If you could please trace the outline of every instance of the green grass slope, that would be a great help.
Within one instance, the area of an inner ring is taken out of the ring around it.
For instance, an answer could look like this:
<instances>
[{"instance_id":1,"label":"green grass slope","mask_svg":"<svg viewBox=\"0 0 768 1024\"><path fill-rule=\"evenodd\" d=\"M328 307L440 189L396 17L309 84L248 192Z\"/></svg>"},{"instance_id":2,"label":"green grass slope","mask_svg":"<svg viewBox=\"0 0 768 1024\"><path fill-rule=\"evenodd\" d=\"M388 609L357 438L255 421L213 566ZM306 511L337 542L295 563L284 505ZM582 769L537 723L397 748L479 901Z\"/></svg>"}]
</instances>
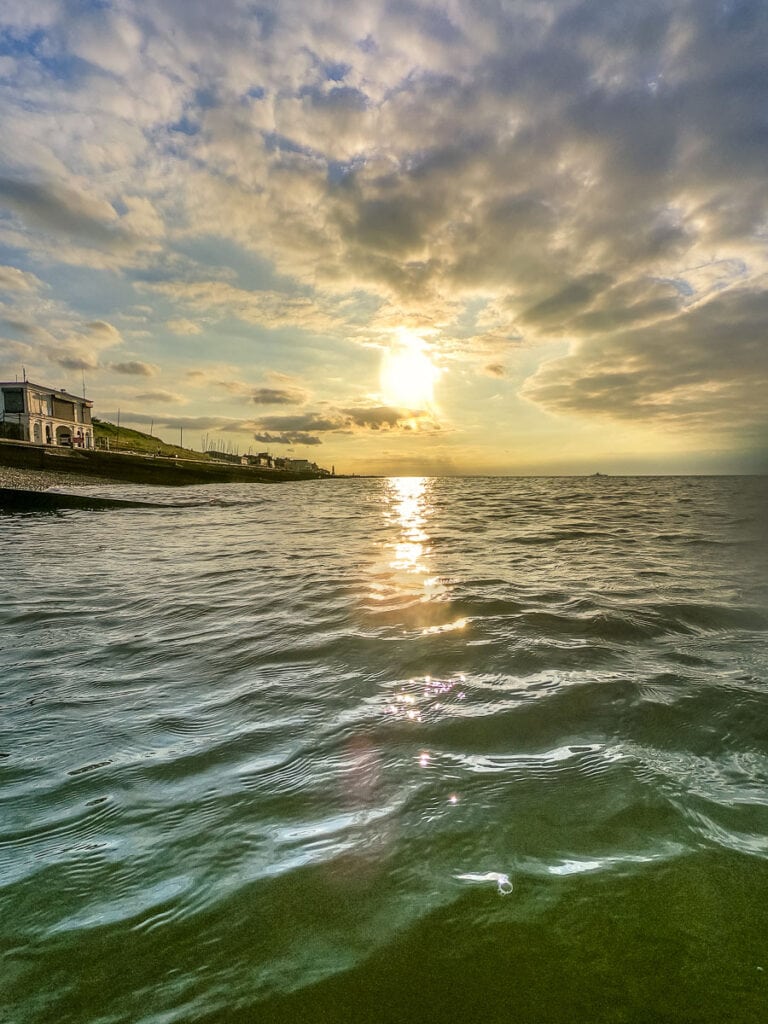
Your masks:
<instances>
[{"instance_id":1,"label":"green grass slope","mask_svg":"<svg viewBox=\"0 0 768 1024\"><path fill-rule=\"evenodd\" d=\"M165 456L176 456L180 458L193 458L207 461L209 457L201 453L175 445L166 443L156 436L151 435L132 429L121 426L118 431L116 424L94 418L93 423L95 442L98 449L106 447L105 442L108 441L110 451L128 451L144 454L159 454Z\"/></svg>"}]
</instances>

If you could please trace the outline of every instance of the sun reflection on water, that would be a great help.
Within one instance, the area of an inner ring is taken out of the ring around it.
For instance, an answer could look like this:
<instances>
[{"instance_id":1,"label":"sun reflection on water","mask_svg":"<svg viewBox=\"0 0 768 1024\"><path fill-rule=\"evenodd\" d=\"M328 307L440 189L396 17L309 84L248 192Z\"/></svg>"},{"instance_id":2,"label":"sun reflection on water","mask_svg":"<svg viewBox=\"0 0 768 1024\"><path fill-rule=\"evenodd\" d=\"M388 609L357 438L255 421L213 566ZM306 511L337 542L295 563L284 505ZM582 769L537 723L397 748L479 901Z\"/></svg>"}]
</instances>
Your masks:
<instances>
[{"instance_id":1,"label":"sun reflection on water","mask_svg":"<svg viewBox=\"0 0 768 1024\"><path fill-rule=\"evenodd\" d=\"M435 513L433 494L434 483L430 478L410 477L393 477L386 481L384 495L384 517L390 528L389 535L383 546L385 572L376 580L371 580L371 598L378 602L409 601L411 610L408 614L408 626L424 635L447 633L464 630L469 624L464 616L450 616L450 590L445 577L436 572L433 564L433 542L430 521ZM419 607L412 603L415 597Z\"/></svg>"},{"instance_id":2,"label":"sun reflection on water","mask_svg":"<svg viewBox=\"0 0 768 1024\"><path fill-rule=\"evenodd\" d=\"M392 478L388 481L389 489L390 506L400 529L400 537L392 546L394 550L394 557L390 564L391 568L411 574L425 575L429 571L426 557L429 551L429 537L425 528L427 516L431 510L427 497L427 482L425 478Z\"/></svg>"}]
</instances>

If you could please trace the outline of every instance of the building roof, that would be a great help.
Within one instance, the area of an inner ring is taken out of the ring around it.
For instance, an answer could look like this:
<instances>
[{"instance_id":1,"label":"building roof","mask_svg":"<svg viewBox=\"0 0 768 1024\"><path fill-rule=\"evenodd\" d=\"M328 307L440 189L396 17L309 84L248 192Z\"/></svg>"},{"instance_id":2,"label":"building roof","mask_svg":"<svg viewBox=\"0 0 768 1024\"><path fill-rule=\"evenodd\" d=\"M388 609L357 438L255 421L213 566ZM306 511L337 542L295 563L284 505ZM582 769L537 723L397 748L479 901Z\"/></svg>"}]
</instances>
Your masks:
<instances>
[{"instance_id":1,"label":"building roof","mask_svg":"<svg viewBox=\"0 0 768 1024\"><path fill-rule=\"evenodd\" d=\"M93 401L86 398L69 392L62 388L53 388L49 386L37 384L28 380L26 381L0 381L0 387L24 388L28 389L32 388L36 390L44 391L65 400L75 400L84 403L89 406L93 406Z\"/></svg>"}]
</instances>

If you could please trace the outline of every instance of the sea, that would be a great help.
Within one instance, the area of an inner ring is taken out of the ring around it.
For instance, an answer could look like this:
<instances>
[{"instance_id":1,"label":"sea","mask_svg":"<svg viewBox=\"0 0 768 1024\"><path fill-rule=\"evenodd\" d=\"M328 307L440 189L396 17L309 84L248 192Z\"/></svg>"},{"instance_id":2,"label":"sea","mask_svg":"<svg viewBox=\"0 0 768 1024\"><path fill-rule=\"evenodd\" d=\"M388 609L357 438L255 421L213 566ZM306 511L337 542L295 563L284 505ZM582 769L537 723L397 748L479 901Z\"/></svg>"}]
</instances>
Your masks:
<instances>
[{"instance_id":1,"label":"sea","mask_svg":"<svg viewBox=\"0 0 768 1024\"><path fill-rule=\"evenodd\" d=\"M432 1024L762 1024L768 1017L768 483L760 477L594 477L554 478L369 478L165 489L105 484L78 492L151 501L155 507L0 515L0 1020L5 1024Z\"/></svg>"}]
</instances>

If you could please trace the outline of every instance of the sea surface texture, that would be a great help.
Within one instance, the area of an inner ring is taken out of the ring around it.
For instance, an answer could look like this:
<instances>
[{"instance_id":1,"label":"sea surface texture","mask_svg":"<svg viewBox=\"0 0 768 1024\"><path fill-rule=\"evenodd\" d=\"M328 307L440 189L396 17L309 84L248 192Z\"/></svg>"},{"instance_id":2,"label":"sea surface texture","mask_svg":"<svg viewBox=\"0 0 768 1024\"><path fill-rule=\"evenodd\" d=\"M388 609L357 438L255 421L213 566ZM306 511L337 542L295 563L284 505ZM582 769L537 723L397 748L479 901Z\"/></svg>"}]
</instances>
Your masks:
<instances>
[{"instance_id":1,"label":"sea surface texture","mask_svg":"<svg viewBox=\"0 0 768 1024\"><path fill-rule=\"evenodd\" d=\"M768 1017L768 595L764 478L593 478L548 479L342 479L271 486L233 485L165 490L104 486L90 493L168 502L160 508L0 516L0 1020L14 1024L173 1024L177 1022L529 1024L761 1023Z\"/></svg>"}]
</instances>

